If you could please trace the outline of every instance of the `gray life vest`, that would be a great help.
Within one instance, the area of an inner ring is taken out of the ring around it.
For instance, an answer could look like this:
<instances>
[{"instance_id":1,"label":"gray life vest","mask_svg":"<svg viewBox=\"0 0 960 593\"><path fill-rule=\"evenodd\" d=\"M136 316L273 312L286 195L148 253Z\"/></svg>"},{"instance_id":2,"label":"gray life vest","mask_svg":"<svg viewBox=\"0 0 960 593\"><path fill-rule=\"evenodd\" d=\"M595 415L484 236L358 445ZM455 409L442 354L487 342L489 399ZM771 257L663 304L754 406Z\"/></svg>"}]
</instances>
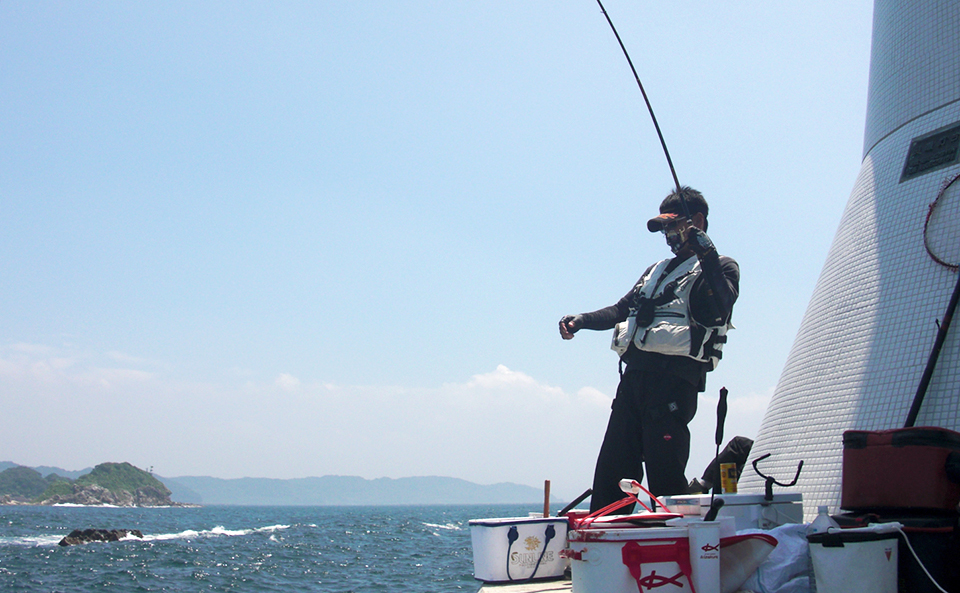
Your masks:
<instances>
[{"instance_id":1,"label":"gray life vest","mask_svg":"<svg viewBox=\"0 0 960 593\"><path fill-rule=\"evenodd\" d=\"M726 340L726 332L734 327L730 323L717 327L708 327L698 324L693 318L690 307L690 298L694 284L701 272L700 261L692 255L667 274L666 269L671 259L662 260L653 266L640 280L634 290L634 299L625 322L618 323L614 330L611 348L622 356L631 342L640 350L674 356L683 356L709 363L711 371L716 367L722 355L722 347Z\"/></svg>"}]
</instances>

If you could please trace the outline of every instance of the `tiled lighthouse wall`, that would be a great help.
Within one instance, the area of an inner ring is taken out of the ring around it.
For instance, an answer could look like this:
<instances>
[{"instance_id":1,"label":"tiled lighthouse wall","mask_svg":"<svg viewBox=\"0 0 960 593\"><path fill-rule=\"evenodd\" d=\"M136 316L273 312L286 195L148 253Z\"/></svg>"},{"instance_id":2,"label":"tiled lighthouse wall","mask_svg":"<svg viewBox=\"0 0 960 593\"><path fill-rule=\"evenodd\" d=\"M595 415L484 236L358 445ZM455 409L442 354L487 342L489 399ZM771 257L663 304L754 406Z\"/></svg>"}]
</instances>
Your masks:
<instances>
[{"instance_id":1,"label":"tiled lighthouse wall","mask_svg":"<svg viewBox=\"0 0 960 593\"><path fill-rule=\"evenodd\" d=\"M836 512L840 505L842 434L847 429L877 430L903 427L958 276L956 269L943 264L960 264L960 180L948 186L960 173L957 149L960 138L960 3L955 0L876 0L863 162L820 277L754 445L751 459L770 452L760 469L781 480L791 480L801 459L805 462L797 487L802 491L808 520L820 504ZM949 333L916 424L960 430L960 324L958 320ZM762 491L763 481L748 468L741 480L741 491Z\"/></svg>"}]
</instances>

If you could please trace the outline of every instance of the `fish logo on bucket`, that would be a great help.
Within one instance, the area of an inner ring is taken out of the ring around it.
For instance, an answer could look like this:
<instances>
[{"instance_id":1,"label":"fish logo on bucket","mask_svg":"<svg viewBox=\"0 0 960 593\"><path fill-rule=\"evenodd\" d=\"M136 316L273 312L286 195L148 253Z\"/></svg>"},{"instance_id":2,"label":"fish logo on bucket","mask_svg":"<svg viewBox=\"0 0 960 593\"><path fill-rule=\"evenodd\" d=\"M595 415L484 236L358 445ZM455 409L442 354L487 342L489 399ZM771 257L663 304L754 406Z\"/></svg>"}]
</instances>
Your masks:
<instances>
[{"instance_id":1,"label":"fish logo on bucket","mask_svg":"<svg viewBox=\"0 0 960 593\"><path fill-rule=\"evenodd\" d=\"M714 545L707 543L700 547L702 552L700 555L700 559L705 560L714 560L718 559L720 555L719 552L720 547L719 543Z\"/></svg>"},{"instance_id":2,"label":"fish logo on bucket","mask_svg":"<svg viewBox=\"0 0 960 593\"><path fill-rule=\"evenodd\" d=\"M684 576L682 572L678 573L672 577L666 577L662 575L657 575L654 569L650 574L636 581L639 585L647 589L652 589L670 585L682 588L685 584L679 580Z\"/></svg>"}]
</instances>

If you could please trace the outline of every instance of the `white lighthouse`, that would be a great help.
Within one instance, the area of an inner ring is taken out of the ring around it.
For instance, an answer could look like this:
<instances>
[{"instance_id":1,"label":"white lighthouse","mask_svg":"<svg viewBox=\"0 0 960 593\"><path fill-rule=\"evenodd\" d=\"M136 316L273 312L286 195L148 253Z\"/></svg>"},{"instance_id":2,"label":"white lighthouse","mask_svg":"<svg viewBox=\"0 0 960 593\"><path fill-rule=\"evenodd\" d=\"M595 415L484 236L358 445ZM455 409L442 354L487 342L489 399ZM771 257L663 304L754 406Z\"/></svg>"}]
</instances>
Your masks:
<instances>
[{"instance_id":1,"label":"white lighthouse","mask_svg":"<svg viewBox=\"0 0 960 593\"><path fill-rule=\"evenodd\" d=\"M869 88L862 165L812 297L755 442L751 459L770 453L760 466L763 472L786 482L793 478L799 461L805 462L797 487L802 490L807 516L821 504L836 512L840 503L843 431L903 428L958 278L956 264L960 264L960 179L960 131L960 0L875 0ZM938 426L960 431L960 324L958 320L947 334L915 425ZM741 481L741 490L761 491L763 481L748 468Z\"/></svg>"}]
</instances>

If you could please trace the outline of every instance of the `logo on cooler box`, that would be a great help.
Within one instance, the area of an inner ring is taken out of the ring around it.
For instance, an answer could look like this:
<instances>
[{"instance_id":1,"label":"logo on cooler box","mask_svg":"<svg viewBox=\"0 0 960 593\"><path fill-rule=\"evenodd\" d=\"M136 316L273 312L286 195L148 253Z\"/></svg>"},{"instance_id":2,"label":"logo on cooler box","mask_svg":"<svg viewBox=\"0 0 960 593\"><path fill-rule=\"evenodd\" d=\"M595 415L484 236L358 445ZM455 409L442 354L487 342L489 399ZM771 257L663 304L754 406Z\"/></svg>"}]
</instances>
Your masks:
<instances>
[{"instance_id":1,"label":"logo on cooler box","mask_svg":"<svg viewBox=\"0 0 960 593\"><path fill-rule=\"evenodd\" d=\"M540 538L533 536L529 536L523 540L525 549L529 552L512 551L510 555L510 565L526 568L534 568L539 560L541 564L549 564L553 562L556 554L552 551L544 551L542 561L540 552L541 542Z\"/></svg>"},{"instance_id":2,"label":"logo on cooler box","mask_svg":"<svg viewBox=\"0 0 960 593\"><path fill-rule=\"evenodd\" d=\"M661 575L657 575L654 569L650 574L637 580L637 584L647 589L652 589L662 587L668 585L672 585L683 588L684 584L679 579L684 576L682 572L678 573L672 577L665 577Z\"/></svg>"}]
</instances>

